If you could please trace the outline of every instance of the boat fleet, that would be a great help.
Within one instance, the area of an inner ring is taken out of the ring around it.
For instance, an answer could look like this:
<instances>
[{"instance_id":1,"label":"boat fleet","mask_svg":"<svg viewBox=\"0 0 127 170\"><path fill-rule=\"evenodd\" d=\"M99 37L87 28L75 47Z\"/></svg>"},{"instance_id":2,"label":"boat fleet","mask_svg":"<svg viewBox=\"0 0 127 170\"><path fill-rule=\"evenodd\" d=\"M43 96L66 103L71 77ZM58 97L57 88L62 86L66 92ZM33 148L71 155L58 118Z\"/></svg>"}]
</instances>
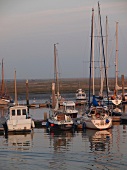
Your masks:
<instances>
[{"instance_id":1,"label":"boat fleet","mask_svg":"<svg viewBox=\"0 0 127 170\"><path fill-rule=\"evenodd\" d=\"M89 129L104 130L112 128L113 116L121 116L121 110L117 107L121 104L122 100L118 94L116 93L109 95L107 79L108 79L106 72L106 66L104 61L103 70L105 70L105 74L106 90L107 91L106 96L102 95L102 91L103 87L101 87L100 96L95 96L94 79L94 9L92 9L91 36L90 64L90 71L89 90L88 97L85 91L81 88L77 89L75 96L75 101L69 100L64 99L60 94L59 89L59 81L57 63L57 44L59 43L54 44L54 68L55 74L54 83L52 83L52 95L50 99L50 105L49 115L46 121L45 127L49 130L74 130L78 128L84 130L87 128ZM4 82L3 63L2 59L2 89L0 101L0 105L5 105L9 106L8 117L4 121L0 120L4 128L6 133L15 132L31 132L35 126L34 122L30 116L29 117L28 107L19 105L17 100L16 81L16 71L15 74L15 101L13 102L4 95ZM100 10L99 2L98 4L99 24L100 29L99 33L100 33L99 37L101 38L100 43L100 48L104 53L104 49L102 30ZM84 104L85 111L80 115L79 112L76 108L76 104ZM117 108L109 108L110 104ZM106 55L102 54L104 59L105 62L105 56ZM124 98L127 100L127 93ZM93 86L91 89L91 85ZM104 77L103 80L104 83ZM102 81L101 84L102 86ZM116 85L117 87L117 82ZM92 95L91 93L92 90Z\"/></svg>"}]
</instances>

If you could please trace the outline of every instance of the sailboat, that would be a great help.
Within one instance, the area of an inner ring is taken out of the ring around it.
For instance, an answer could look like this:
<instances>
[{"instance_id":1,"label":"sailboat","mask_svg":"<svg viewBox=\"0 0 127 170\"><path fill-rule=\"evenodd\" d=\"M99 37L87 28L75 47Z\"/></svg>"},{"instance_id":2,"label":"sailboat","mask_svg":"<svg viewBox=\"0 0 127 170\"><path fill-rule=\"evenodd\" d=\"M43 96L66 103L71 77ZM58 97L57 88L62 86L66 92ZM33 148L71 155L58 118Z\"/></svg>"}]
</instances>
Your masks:
<instances>
[{"instance_id":1,"label":"sailboat","mask_svg":"<svg viewBox=\"0 0 127 170\"><path fill-rule=\"evenodd\" d=\"M57 101L55 105L55 108L50 109L49 114L49 118L47 120L46 127L51 130L69 130L73 128L73 124L74 124L72 119L70 115L62 110L60 109L59 108L58 98L57 97ZM55 97L55 83L52 83L52 99L54 103Z\"/></svg>"},{"instance_id":2,"label":"sailboat","mask_svg":"<svg viewBox=\"0 0 127 170\"><path fill-rule=\"evenodd\" d=\"M3 59L2 60L2 78L1 87L0 100L0 107L11 106L15 105L14 104L14 102L12 98L8 95L6 90L5 87L4 76L4 72Z\"/></svg>"},{"instance_id":3,"label":"sailboat","mask_svg":"<svg viewBox=\"0 0 127 170\"><path fill-rule=\"evenodd\" d=\"M97 129L100 130L107 129L112 127L112 119L109 115L109 112L108 108L101 105L97 102L95 97L94 80L94 9L92 9L92 15L91 32L91 46L90 61L90 71L89 88L89 107L87 111L86 109L86 113L83 117L82 120L83 124L83 128ZM103 39L102 32L101 21L100 10L99 1L98 3L98 7L100 19L100 25L101 31L103 52L104 62L104 69L105 67L105 59L104 52ZM92 71L93 81L93 99L91 104L90 97L91 79L91 73ZM106 68L105 70L105 78L106 76ZM107 82L106 80L106 84L107 86ZM92 66L91 65L92 62ZM92 67L92 70L91 68ZM107 93L108 95L108 92Z\"/></svg>"},{"instance_id":4,"label":"sailboat","mask_svg":"<svg viewBox=\"0 0 127 170\"><path fill-rule=\"evenodd\" d=\"M34 122L30 116L29 117L28 111L28 107L24 105L23 107L23 105L19 105L17 100L17 96L16 81L16 70L15 73L15 106L9 108L9 116L7 120L8 133L9 132L31 132L31 130L35 127Z\"/></svg>"},{"instance_id":5,"label":"sailboat","mask_svg":"<svg viewBox=\"0 0 127 170\"><path fill-rule=\"evenodd\" d=\"M122 98L119 94L118 96L118 91L120 88L118 85L118 22L116 22L116 50L115 65L115 85L114 94L113 92L110 96L109 95L107 99L106 96L103 101L106 103L108 103L110 100L110 104L114 104L116 106L120 105L122 101Z\"/></svg>"}]
</instances>

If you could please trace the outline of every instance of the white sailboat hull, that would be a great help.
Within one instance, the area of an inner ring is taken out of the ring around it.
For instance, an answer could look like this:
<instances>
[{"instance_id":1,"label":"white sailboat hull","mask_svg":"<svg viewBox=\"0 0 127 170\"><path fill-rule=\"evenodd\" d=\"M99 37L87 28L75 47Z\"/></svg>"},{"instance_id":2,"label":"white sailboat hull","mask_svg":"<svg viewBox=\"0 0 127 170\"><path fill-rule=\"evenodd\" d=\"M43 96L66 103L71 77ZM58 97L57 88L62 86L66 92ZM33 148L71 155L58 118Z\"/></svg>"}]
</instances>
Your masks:
<instances>
[{"instance_id":1,"label":"white sailboat hull","mask_svg":"<svg viewBox=\"0 0 127 170\"><path fill-rule=\"evenodd\" d=\"M108 117L110 118L102 119L92 119L86 116L84 119L85 127L91 129L98 129L99 130L108 129L112 127L112 118Z\"/></svg>"}]
</instances>

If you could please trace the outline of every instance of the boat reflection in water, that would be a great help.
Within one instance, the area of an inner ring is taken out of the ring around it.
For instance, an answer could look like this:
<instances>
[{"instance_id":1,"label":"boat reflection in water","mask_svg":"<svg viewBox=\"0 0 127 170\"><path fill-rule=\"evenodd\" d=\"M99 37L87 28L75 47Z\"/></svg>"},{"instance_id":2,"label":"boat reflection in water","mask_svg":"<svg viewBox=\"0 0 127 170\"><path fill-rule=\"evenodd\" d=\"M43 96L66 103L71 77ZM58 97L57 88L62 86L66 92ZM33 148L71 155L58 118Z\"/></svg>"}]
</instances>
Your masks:
<instances>
[{"instance_id":1,"label":"boat reflection in water","mask_svg":"<svg viewBox=\"0 0 127 170\"><path fill-rule=\"evenodd\" d=\"M12 147L12 150L29 150L32 144L33 138L33 133L18 133L20 134L16 134L8 135L8 137L7 142L9 147Z\"/></svg>"},{"instance_id":2,"label":"boat reflection in water","mask_svg":"<svg viewBox=\"0 0 127 170\"><path fill-rule=\"evenodd\" d=\"M73 137L73 133L70 131L48 131L49 136L50 140L51 147L52 146L53 146L55 151L62 149L60 150L64 149L62 150L68 150L69 145L70 146L69 142L70 143Z\"/></svg>"},{"instance_id":3,"label":"boat reflection in water","mask_svg":"<svg viewBox=\"0 0 127 170\"><path fill-rule=\"evenodd\" d=\"M110 150L110 143L112 138L111 129L109 130L104 130L100 131L87 129L84 133L83 131L83 137L87 138L88 137L90 143L90 147L89 145L91 151L101 151Z\"/></svg>"}]
</instances>

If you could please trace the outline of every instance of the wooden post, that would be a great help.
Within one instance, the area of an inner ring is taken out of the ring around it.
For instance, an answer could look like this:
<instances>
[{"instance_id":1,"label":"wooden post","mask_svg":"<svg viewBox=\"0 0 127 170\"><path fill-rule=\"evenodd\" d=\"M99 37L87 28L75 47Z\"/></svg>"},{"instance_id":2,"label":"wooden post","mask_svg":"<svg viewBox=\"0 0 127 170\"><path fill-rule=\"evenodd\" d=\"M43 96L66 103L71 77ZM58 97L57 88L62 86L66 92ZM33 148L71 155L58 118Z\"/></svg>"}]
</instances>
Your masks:
<instances>
[{"instance_id":1,"label":"wooden post","mask_svg":"<svg viewBox=\"0 0 127 170\"><path fill-rule=\"evenodd\" d=\"M17 95L17 91L16 78L16 71L15 69L14 81L15 93L15 105L18 105Z\"/></svg>"},{"instance_id":2,"label":"wooden post","mask_svg":"<svg viewBox=\"0 0 127 170\"><path fill-rule=\"evenodd\" d=\"M44 120L47 120L47 112L44 112Z\"/></svg>"},{"instance_id":3,"label":"wooden post","mask_svg":"<svg viewBox=\"0 0 127 170\"><path fill-rule=\"evenodd\" d=\"M122 101L125 101L124 90L124 75L121 76L122 84Z\"/></svg>"},{"instance_id":4,"label":"wooden post","mask_svg":"<svg viewBox=\"0 0 127 170\"><path fill-rule=\"evenodd\" d=\"M29 91L28 84L28 80L26 80L26 105L29 106Z\"/></svg>"}]
</instances>

